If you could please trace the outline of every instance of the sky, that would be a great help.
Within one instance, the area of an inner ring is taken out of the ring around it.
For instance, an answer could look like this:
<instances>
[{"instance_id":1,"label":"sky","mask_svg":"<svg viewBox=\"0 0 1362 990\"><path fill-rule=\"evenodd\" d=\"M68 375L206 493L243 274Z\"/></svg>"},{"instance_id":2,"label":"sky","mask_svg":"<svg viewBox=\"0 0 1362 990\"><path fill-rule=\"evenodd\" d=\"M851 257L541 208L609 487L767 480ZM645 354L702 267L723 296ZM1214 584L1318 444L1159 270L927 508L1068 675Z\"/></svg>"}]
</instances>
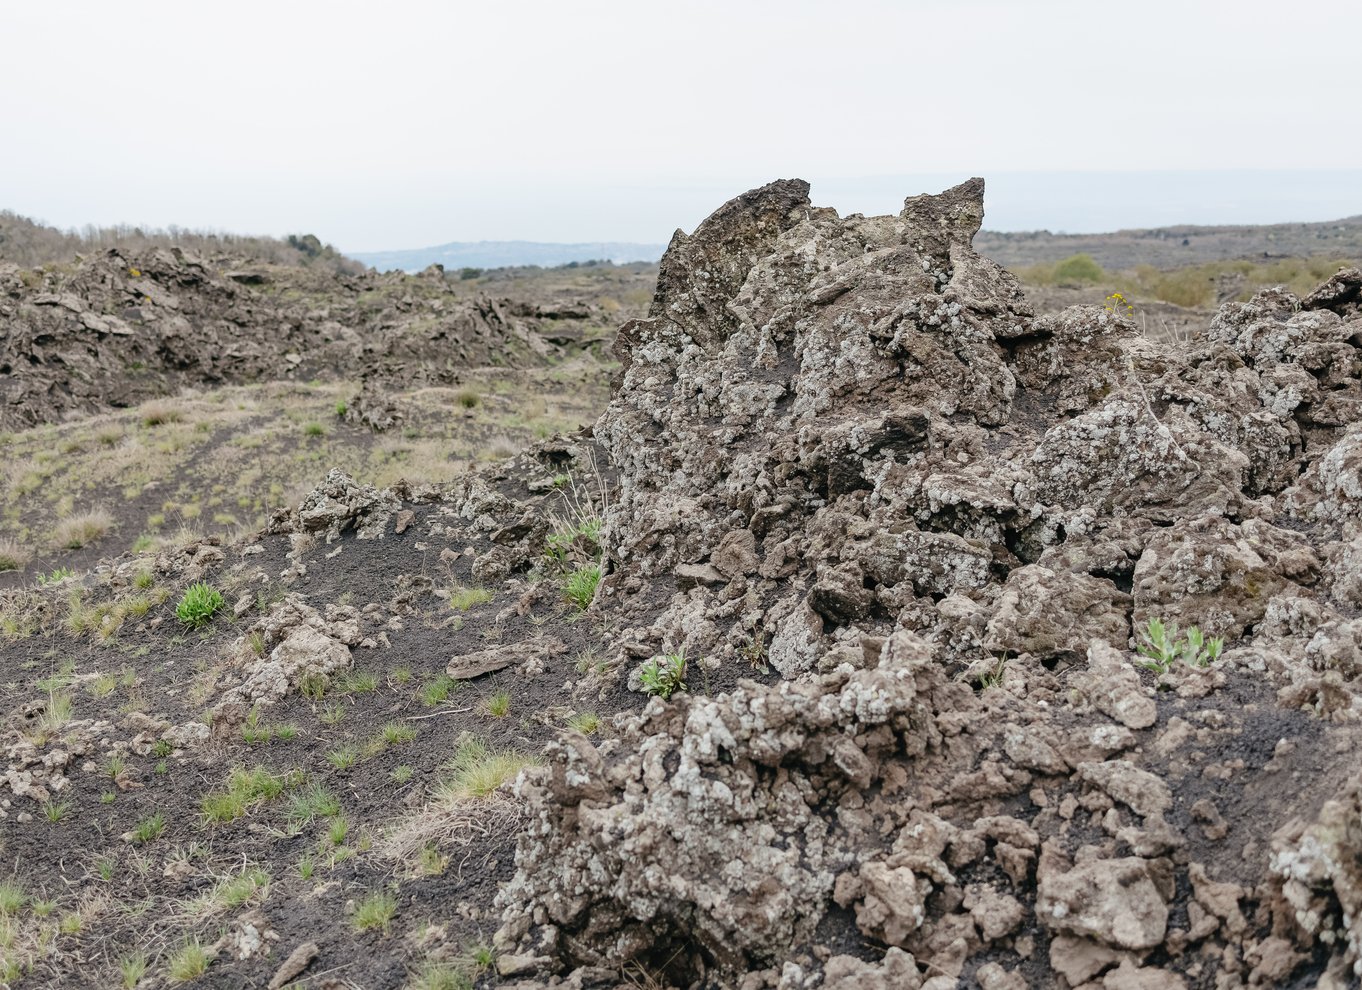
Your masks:
<instances>
[{"instance_id":1,"label":"sky","mask_svg":"<svg viewBox=\"0 0 1362 990\"><path fill-rule=\"evenodd\" d=\"M308 231L348 251L412 248L456 240L666 241L675 228L689 229L728 197L776 178L798 176L812 181L814 202L847 212L894 213L904 197L980 174L989 180L987 228L1087 231L1171 223L1324 220L1362 213L1362 129L1347 115L1359 89L1357 62L1332 40L1362 38L1362 5L1355 0L900 0L787 0L386 2L238 0L229 5L143 0L134 6L98 0L1 0L0 206L62 227L123 222L270 234Z\"/></svg>"}]
</instances>

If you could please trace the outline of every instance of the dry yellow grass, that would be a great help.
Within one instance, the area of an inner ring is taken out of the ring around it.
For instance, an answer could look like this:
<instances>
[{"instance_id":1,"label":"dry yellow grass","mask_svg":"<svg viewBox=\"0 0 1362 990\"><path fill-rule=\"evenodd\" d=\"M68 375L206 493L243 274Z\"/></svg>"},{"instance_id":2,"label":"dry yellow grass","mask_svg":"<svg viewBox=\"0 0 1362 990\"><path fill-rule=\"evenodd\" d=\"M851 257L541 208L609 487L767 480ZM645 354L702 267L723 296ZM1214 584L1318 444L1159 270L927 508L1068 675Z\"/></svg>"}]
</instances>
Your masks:
<instances>
[{"instance_id":1,"label":"dry yellow grass","mask_svg":"<svg viewBox=\"0 0 1362 990\"><path fill-rule=\"evenodd\" d=\"M98 541L107 535L115 523L109 512L101 508L97 508L78 514L69 516L59 521L52 533L52 541L57 548L78 549Z\"/></svg>"}]
</instances>

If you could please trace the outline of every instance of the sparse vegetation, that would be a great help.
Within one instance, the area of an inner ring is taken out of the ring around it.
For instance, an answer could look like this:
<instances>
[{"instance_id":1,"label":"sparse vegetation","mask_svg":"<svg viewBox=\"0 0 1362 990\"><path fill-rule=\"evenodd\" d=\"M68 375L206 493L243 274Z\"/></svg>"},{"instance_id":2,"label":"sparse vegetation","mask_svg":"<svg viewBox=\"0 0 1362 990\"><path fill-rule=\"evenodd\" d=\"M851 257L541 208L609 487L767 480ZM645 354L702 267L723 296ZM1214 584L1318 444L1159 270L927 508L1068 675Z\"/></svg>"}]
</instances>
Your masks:
<instances>
[{"instance_id":1,"label":"sparse vegetation","mask_svg":"<svg viewBox=\"0 0 1362 990\"><path fill-rule=\"evenodd\" d=\"M596 564L587 564L564 575L562 587L565 598L580 610L586 610L593 600L601 578L601 567Z\"/></svg>"},{"instance_id":2,"label":"sparse vegetation","mask_svg":"<svg viewBox=\"0 0 1362 990\"><path fill-rule=\"evenodd\" d=\"M223 789L211 792L201 799L201 809L206 821L215 824L229 822L243 816L254 806L277 797L289 786L289 778L275 774L263 766L249 768L239 767L230 771Z\"/></svg>"},{"instance_id":3,"label":"sparse vegetation","mask_svg":"<svg viewBox=\"0 0 1362 990\"><path fill-rule=\"evenodd\" d=\"M484 604L492 600L493 595L490 591L482 588L462 587L450 590L449 597L451 608L460 612L466 612L478 605Z\"/></svg>"},{"instance_id":4,"label":"sparse vegetation","mask_svg":"<svg viewBox=\"0 0 1362 990\"><path fill-rule=\"evenodd\" d=\"M497 718L505 717L510 711L511 699L510 691L501 690L488 697L484 702L485 709L490 716Z\"/></svg>"},{"instance_id":5,"label":"sparse vegetation","mask_svg":"<svg viewBox=\"0 0 1362 990\"><path fill-rule=\"evenodd\" d=\"M518 751L507 749L495 749L480 737L470 736L461 741L450 764L452 774L441 788L442 797L467 800L485 798L514 779L521 769L535 762L534 758Z\"/></svg>"},{"instance_id":6,"label":"sparse vegetation","mask_svg":"<svg viewBox=\"0 0 1362 990\"><path fill-rule=\"evenodd\" d=\"M197 582L187 589L176 607L176 615L185 626L192 629L201 627L209 622L213 616L224 604L223 596L216 588L205 582Z\"/></svg>"},{"instance_id":7,"label":"sparse vegetation","mask_svg":"<svg viewBox=\"0 0 1362 990\"><path fill-rule=\"evenodd\" d=\"M1197 626L1190 626L1185 633L1181 633L1176 623L1167 624L1156 618L1151 618L1140 635L1137 652L1148 659L1141 664L1146 668L1160 674L1167 674L1178 661L1195 668L1205 667L1219 658L1224 648L1224 637L1207 638Z\"/></svg>"},{"instance_id":8,"label":"sparse vegetation","mask_svg":"<svg viewBox=\"0 0 1362 990\"><path fill-rule=\"evenodd\" d=\"M649 694L668 700L676 690L686 691L685 677L687 666L686 658L683 651L673 654L667 654L651 658L643 663L639 669L639 676L642 690Z\"/></svg>"},{"instance_id":9,"label":"sparse vegetation","mask_svg":"<svg viewBox=\"0 0 1362 990\"><path fill-rule=\"evenodd\" d=\"M387 931L393 918L397 912L397 901L394 895L386 891L370 893L355 906L354 923L357 930L363 931L379 929Z\"/></svg>"},{"instance_id":10,"label":"sparse vegetation","mask_svg":"<svg viewBox=\"0 0 1362 990\"><path fill-rule=\"evenodd\" d=\"M419 695L422 704L431 707L444 703L453 692L458 689L459 683L444 673L424 684Z\"/></svg>"},{"instance_id":11,"label":"sparse vegetation","mask_svg":"<svg viewBox=\"0 0 1362 990\"><path fill-rule=\"evenodd\" d=\"M16 570L22 570L31 559L31 553L28 549L9 537L0 537L0 572Z\"/></svg>"},{"instance_id":12,"label":"sparse vegetation","mask_svg":"<svg viewBox=\"0 0 1362 990\"><path fill-rule=\"evenodd\" d=\"M600 729L600 718L595 712L582 712L572 715L567 721L567 726L585 735L595 734Z\"/></svg>"},{"instance_id":13,"label":"sparse vegetation","mask_svg":"<svg viewBox=\"0 0 1362 990\"><path fill-rule=\"evenodd\" d=\"M146 954L142 952L137 952L119 959L119 969L122 987L126 990L133 990L142 980L148 970L148 960Z\"/></svg>"},{"instance_id":14,"label":"sparse vegetation","mask_svg":"<svg viewBox=\"0 0 1362 990\"><path fill-rule=\"evenodd\" d=\"M55 546L66 549L80 549L98 541L107 535L114 526L114 520L110 513L102 509L93 509L80 514L68 516L60 521L53 531L52 541Z\"/></svg>"},{"instance_id":15,"label":"sparse vegetation","mask_svg":"<svg viewBox=\"0 0 1362 990\"><path fill-rule=\"evenodd\" d=\"M193 938L172 951L167 958L167 975L172 981L182 983L197 979L207 971L210 961L207 952L197 938Z\"/></svg>"},{"instance_id":16,"label":"sparse vegetation","mask_svg":"<svg viewBox=\"0 0 1362 990\"><path fill-rule=\"evenodd\" d=\"M164 831L165 825L165 820L163 812L158 812L151 817L141 820L132 831L132 841L139 843L149 842L160 837Z\"/></svg>"}]
</instances>

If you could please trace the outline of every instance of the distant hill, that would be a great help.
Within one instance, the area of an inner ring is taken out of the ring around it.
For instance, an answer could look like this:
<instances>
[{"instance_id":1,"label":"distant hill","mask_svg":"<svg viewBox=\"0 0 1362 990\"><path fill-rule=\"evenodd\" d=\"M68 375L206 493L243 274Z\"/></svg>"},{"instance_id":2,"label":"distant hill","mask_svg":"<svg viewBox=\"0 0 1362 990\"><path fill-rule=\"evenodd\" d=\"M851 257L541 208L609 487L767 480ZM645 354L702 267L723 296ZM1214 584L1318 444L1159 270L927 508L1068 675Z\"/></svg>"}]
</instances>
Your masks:
<instances>
[{"instance_id":1,"label":"distant hill","mask_svg":"<svg viewBox=\"0 0 1362 990\"><path fill-rule=\"evenodd\" d=\"M1010 232L982 231L975 237L974 249L1007 268L1053 263L1079 253L1086 253L1107 270L1126 270L1142 264L1167 269L1234 259L1258 260L1318 256L1362 258L1362 215L1329 222L1207 226L1184 225L1093 234L1054 234L1047 231Z\"/></svg>"},{"instance_id":2,"label":"distant hill","mask_svg":"<svg viewBox=\"0 0 1362 990\"><path fill-rule=\"evenodd\" d=\"M520 241L481 241L477 242L453 242L426 248L380 252L351 252L349 256L381 271L398 269L410 272L420 271L432 264L440 264L448 270L463 268L496 268L522 266L550 267L596 260L620 264L637 261L652 262L659 260L666 245L619 242L555 243Z\"/></svg>"}]
</instances>

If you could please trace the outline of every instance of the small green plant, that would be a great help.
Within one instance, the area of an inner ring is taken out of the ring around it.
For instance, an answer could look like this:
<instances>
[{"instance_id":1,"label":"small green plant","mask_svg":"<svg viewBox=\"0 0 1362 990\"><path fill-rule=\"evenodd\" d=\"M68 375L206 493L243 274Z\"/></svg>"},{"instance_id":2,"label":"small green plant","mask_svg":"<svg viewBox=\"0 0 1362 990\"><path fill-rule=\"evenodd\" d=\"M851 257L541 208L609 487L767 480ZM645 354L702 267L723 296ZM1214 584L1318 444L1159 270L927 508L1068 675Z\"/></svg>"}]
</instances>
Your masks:
<instances>
[{"instance_id":1,"label":"small green plant","mask_svg":"<svg viewBox=\"0 0 1362 990\"><path fill-rule=\"evenodd\" d=\"M338 724L345 719L347 713L345 707L341 704L335 702L324 707L318 715L318 719L324 724L329 725L334 725Z\"/></svg>"},{"instance_id":2,"label":"small green plant","mask_svg":"<svg viewBox=\"0 0 1362 990\"><path fill-rule=\"evenodd\" d=\"M411 742L416 738L417 730L415 726L406 723L396 722L389 722L382 728L382 740L389 745L401 744Z\"/></svg>"},{"instance_id":3,"label":"small green plant","mask_svg":"<svg viewBox=\"0 0 1362 990\"><path fill-rule=\"evenodd\" d=\"M566 721L569 727L585 735L592 735L600 729L600 718L595 712L581 712L573 715Z\"/></svg>"},{"instance_id":4,"label":"small green plant","mask_svg":"<svg viewBox=\"0 0 1362 990\"><path fill-rule=\"evenodd\" d=\"M139 590L148 590L154 586L155 580L154 576L149 570L141 570L135 576L133 582L135 587Z\"/></svg>"},{"instance_id":5,"label":"small green plant","mask_svg":"<svg viewBox=\"0 0 1362 990\"><path fill-rule=\"evenodd\" d=\"M449 599L451 608L460 612L466 612L478 605L484 604L492 600L493 596L491 591L482 588L470 587L460 587L449 592Z\"/></svg>"},{"instance_id":6,"label":"small green plant","mask_svg":"<svg viewBox=\"0 0 1362 990\"><path fill-rule=\"evenodd\" d=\"M466 409L472 409L477 407L481 402L481 398L478 393L470 389L463 389L458 394L457 398L460 405Z\"/></svg>"},{"instance_id":7,"label":"small green plant","mask_svg":"<svg viewBox=\"0 0 1362 990\"><path fill-rule=\"evenodd\" d=\"M268 888L270 877L268 873L259 867L243 868L241 873L222 882L214 896L226 908L238 908L255 899L258 893L263 900Z\"/></svg>"},{"instance_id":8,"label":"small green plant","mask_svg":"<svg viewBox=\"0 0 1362 990\"><path fill-rule=\"evenodd\" d=\"M521 769L535 762L534 758L514 750L494 750L485 740L470 735L460 743L451 762L452 775L441 787L441 796L454 800L482 799L488 797L505 784L515 779Z\"/></svg>"},{"instance_id":9,"label":"small green plant","mask_svg":"<svg viewBox=\"0 0 1362 990\"><path fill-rule=\"evenodd\" d=\"M580 610L586 610L593 600L601 578L601 567L596 564L588 564L569 572L563 577L562 588L564 597Z\"/></svg>"},{"instance_id":10,"label":"small green plant","mask_svg":"<svg viewBox=\"0 0 1362 990\"><path fill-rule=\"evenodd\" d=\"M124 990L133 990L145 975L148 968L148 961L145 953L139 952L123 957L119 961L119 968L121 979L121 984Z\"/></svg>"},{"instance_id":11,"label":"small green plant","mask_svg":"<svg viewBox=\"0 0 1362 990\"><path fill-rule=\"evenodd\" d=\"M1181 634L1176 622L1167 624L1156 618L1151 618L1140 637L1141 641L1137 645L1137 652L1148 659L1140 664L1150 670L1160 674L1168 673L1175 662L1179 661L1196 668L1206 667L1220 657L1224 646L1224 637L1206 638L1201 630L1194 625Z\"/></svg>"},{"instance_id":12,"label":"small green plant","mask_svg":"<svg viewBox=\"0 0 1362 990\"><path fill-rule=\"evenodd\" d=\"M167 739L158 739L153 746L151 751L152 755L158 758L164 758L169 756L173 751L173 746Z\"/></svg>"},{"instance_id":13,"label":"small green plant","mask_svg":"<svg viewBox=\"0 0 1362 990\"><path fill-rule=\"evenodd\" d=\"M99 859L95 864L97 873L101 880L105 882L109 882L115 874L117 865L116 860L111 857L106 856Z\"/></svg>"},{"instance_id":14,"label":"small green plant","mask_svg":"<svg viewBox=\"0 0 1362 990\"><path fill-rule=\"evenodd\" d=\"M207 821L213 824L228 822L245 815L251 807L277 797L284 791L290 782L289 778L274 774L265 767L257 766L250 769L238 767L230 771L225 786L222 790L210 792L201 799L201 809Z\"/></svg>"},{"instance_id":15,"label":"small green plant","mask_svg":"<svg viewBox=\"0 0 1362 990\"><path fill-rule=\"evenodd\" d=\"M188 587L176 607L176 615L185 626L192 629L201 627L210 621L212 617L224 604L223 595L215 588L206 582L198 582Z\"/></svg>"},{"instance_id":16,"label":"small green plant","mask_svg":"<svg viewBox=\"0 0 1362 990\"><path fill-rule=\"evenodd\" d=\"M393 668L390 672L389 676L392 682L400 686L404 686L410 683L413 676L410 668L403 666Z\"/></svg>"},{"instance_id":17,"label":"small green plant","mask_svg":"<svg viewBox=\"0 0 1362 990\"><path fill-rule=\"evenodd\" d=\"M643 690L648 694L667 699L677 690L686 691L685 678L687 663L683 650L681 652L654 657L644 662L639 670L640 682Z\"/></svg>"},{"instance_id":18,"label":"small green plant","mask_svg":"<svg viewBox=\"0 0 1362 990\"><path fill-rule=\"evenodd\" d=\"M349 823L345 817L337 815L330 820L327 829L327 839L333 847L338 847L344 844L349 833Z\"/></svg>"},{"instance_id":19,"label":"small green plant","mask_svg":"<svg viewBox=\"0 0 1362 990\"><path fill-rule=\"evenodd\" d=\"M446 674L441 674L424 685L420 693L420 701L428 707L433 707L446 701L451 693L458 689L458 682Z\"/></svg>"},{"instance_id":20,"label":"small green plant","mask_svg":"<svg viewBox=\"0 0 1362 990\"><path fill-rule=\"evenodd\" d=\"M27 902L28 898L21 884L15 880L0 881L0 916L9 917L17 915Z\"/></svg>"},{"instance_id":21,"label":"small green plant","mask_svg":"<svg viewBox=\"0 0 1362 990\"><path fill-rule=\"evenodd\" d=\"M209 964L208 953L196 937L171 952L167 961L167 972L170 979L176 982L189 982L201 976L207 971Z\"/></svg>"},{"instance_id":22,"label":"small green plant","mask_svg":"<svg viewBox=\"0 0 1362 990\"><path fill-rule=\"evenodd\" d=\"M335 413L338 418L344 418L348 411L348 404L344 401L338 401L335 406Z\"/></svg>"},{"instance_id":23,"label":"small green plant","mask_svg":"<svg viewBox=\"0 0 1362 990\"><path fill-rule=\"evenodd\" d=\"M160 837L164 831L165 825L164 813L158 812L156 814L139 822L132 831L132 840L137 843L145 843Z\"/></svg>"},{"instance_id":24,"label":"small green plant","mask_svg":"<svg viewBox=\"0 0 1362 990\"><path fill-rule=\"evenodd\" d=\"M380 929L386 932L397 910L396 896L385 891L370 894L361 900L355 908L354 925L360 931Z\"/></svg>"},{"instance_id":25,"label":"small green plant","mask_svg":"<svg viewBox=\"0 0 1362 990\"><path fill-rule=\"evenodd\" d=\"M115 803L117 797L114 792L103 792L100 796L100 804L110 804Z\"/></svg>"},{"instance_id":26,"label":"small green plant","mask_svg":"<svg viewBox=\"0 0 1362 990\"><path fill-rule=\"evenodd\" d=\"M309 853L302 856L298 861L296 866L299 877L303 880L311 880L315 872L315 861L313 856Z\"/></svg>"},{"instance_id":27,"label":"small green plant","mask_svg":"<svg viewBox=\"0 0 1362 990\"><path fill-rule=\"evenodd\" d=\"M304 425L304 435L308 437L320 437L326 435L326 428L319 422L312 421Z\"/></svg>"},{"instance_id":28,"label":"small green plant","mask_svg":"<svg viewBox=\"0 0 1362 990\"><path fill-rule=\"evenodd\" d=\"M391 778L395 783L404 784L410 781L414 775L414 768L408 765L400 765L391 772Z\"/></svg>"},{"instance_id":29,"label":"small green plant","mask_svg":"<svg viewBox=\"0 0 1362 990\"><path fill-rule=\"evenodd\" d=\"M371 672L350 670L346 672L337 679L336 686L342 693L371 693L377 689L379 682L377 675Z\"/></svg>"},{"instance_id":30,"label":"small green plant","mask_svg":"<svg viewBox=\"0 0 1362 990\"><path fill-rule=\"evenodd\" d=\"M326 757L327 761L338 770L347 770L357 764L360 758L360 754L357 748L347 744L329 752Z\"/></svg>"},{"instance_id":31,"label":"small green plant","mask_svg":"<svg viewBox=\"0 0 1362 990\"><path fill-rule=\"evenodd\" d=\"M61 822L69 812L71 808L71 803L66 801L58 802L48 801L43 806L44 814L48 821L54 824Z\"/></svg>"},{"instance_id":32,"label":"small green plant","mask_svg":"<svg viewBox=\"0 0 1362 990\"><path fill-rule=\"evenodd\" d=\"M509 713L511 702L510 692L503 690L495 693L486 700L485 707L488 714L496 718L503 718Z\"/></svg>"},{"instance_id":33,"label":"small green plant","mask_svg":"<svg viewBox=\"0 0 1362 990\"><path fill-rule=\"evenodd\" d=\"M290 824L296 827L308 824L319 818L333 818L341 813L341 803L334 793L318 783L313 782L290 795L286 815Z\"/></svg>"},{"instance_id":34,"label":"small green plant","mask_svg":"<svg viewBox=\"0 0 1362 990\"><path fill-rule=\"evenodd\" d=\"M58 583L76 575L72 568L66 566L57 568L46 574L40 573L37 577L39 584L45 586Z\"/></svg>"},{"instance_id":35,"label":"small green plant","mask_svg":"<svg viewBox=\"0 0 1362 990\"><path fill-rule=\"evenodd\" d=\"M323 700L330 685L330 679L324 674L308 674L303 677L299 684L300 691L304 697L314 701ZM262 637L259 655L263 655L264 649L264 643Z\"/></svg>"}]
</instances>

